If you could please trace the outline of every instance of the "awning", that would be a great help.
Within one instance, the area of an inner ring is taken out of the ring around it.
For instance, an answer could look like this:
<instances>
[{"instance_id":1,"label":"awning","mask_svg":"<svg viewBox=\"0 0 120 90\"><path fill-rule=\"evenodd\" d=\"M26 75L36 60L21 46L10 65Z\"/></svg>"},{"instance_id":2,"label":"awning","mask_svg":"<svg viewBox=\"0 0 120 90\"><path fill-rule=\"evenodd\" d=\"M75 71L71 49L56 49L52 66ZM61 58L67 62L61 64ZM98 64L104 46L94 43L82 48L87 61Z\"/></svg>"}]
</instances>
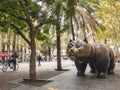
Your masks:
<instances>
[{"instance_id":1,"label":"awning","mask_svg":"<svg viewBox=\"0 0 120 90\"><path fill-rule=\"evenodd\" d=\"M0 52L0 57L9 57L10 55L6 53Z\"/></svg>"}]
</instances>

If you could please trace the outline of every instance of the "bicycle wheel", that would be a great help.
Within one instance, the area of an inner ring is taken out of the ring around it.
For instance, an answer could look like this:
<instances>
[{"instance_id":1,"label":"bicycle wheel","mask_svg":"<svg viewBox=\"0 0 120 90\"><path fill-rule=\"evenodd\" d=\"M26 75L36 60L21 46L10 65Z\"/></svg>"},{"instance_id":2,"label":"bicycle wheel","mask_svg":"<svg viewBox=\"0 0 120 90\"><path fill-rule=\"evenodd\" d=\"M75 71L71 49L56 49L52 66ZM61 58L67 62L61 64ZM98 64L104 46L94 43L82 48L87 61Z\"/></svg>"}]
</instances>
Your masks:
<instances>
[{"instance_id":1,"label":"bicycle wheel","mask_svg":"<svg viewBox=\"0 0 120 90\"><path fill-rule=\"evenodd\" d=\"M19 67L19 66L20 65L16 64L16 69L14 68L14 64L12 67L13 71L17 71Z\"/></svg>"},{"instance_id":2,"label":"bicycle wheel","mask_svg":"<svg viewBox=\"0 0 120 90\"><path fill-rule=\"evenodd\" d=\"M2 71L5 72L7 71L8 65L9 64L5 63L2 68Z\"/></svg>"}]
</instances>

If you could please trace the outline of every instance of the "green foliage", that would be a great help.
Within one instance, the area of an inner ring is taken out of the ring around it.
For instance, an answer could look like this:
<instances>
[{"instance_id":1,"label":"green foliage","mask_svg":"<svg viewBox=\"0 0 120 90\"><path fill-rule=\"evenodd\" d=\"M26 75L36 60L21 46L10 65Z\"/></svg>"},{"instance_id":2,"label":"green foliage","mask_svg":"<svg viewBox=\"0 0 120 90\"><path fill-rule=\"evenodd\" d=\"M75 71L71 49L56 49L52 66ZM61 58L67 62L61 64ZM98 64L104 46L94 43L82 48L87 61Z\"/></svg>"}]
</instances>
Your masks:
<instances>
[{"instance_id":1,"label":"green foliage","mask_svg":"<svg viewBox=\"0 0 120 90\"><path fill-rule=\"evenodd\" d=\"M49 32L50 28L50 25L49 24L45 24L45 25L42 26L44 27L41 27L39 32L37 33L36 38L38 40L44 41L45 40L49 40L50 35L49 34L50 30Z\"/></svg>"},{"instance_id":2,"label":"green foliage","mask_svg":"<svg viewBox=\"0 0 120 90\"><path fill-rule=\"evenodd\" d=\"M98 10L99 0L79 0L79 6L80 6L85 9L87 9L85 10L89 13L94 13L96 10L97 8Z\"/></svg>"},{"instance_id":3,"label":"green foliage","mask_svg":"<svg viewBox=\"0 0 120 90\"><path fill-rule=\"evenodd\" d=\"M37 32L36 38L41 41L50 40L49 34L51 25L57 26L61 26L59 33L62 33L68 31L66 30L70 30L70 19L78 16L76 15L78 15L81 17L76 21L74 19L74 27L77 33L78 29L76 24L77 21L78 22L80 29L82 29L83 25L82 17L81 16L83 16L83 20L85 21L86 29L90 29L89 28L94 32L96 33L97 37L99 37L101 40L107 38L113 38L113 33L112 33L114 29L117 31L117 38L119 38L119 28L117 27L118 28L115 27L116 23L115 18L115 12L114 0L37 0L31 1L33 0L26 0L28 1L26 4L25 0L1 0L0 3L0 30L6 32L10 29L11 30L13 30L13 32L18 33L11 25L12 24L13 24L19 28L21 32L30 34L28 33L30 32L30 28L28 22L27 20L26 22L26 16L29 15L30 15L31 21L33 23L35 28L38 33ZM119 8L120 10L120 4L118 3L116 3L117 10L118 14L118 21L119 19L120 13ZM39 24L38 23L44 24L43 27L35 27ZM63 22L62 19L64 16L64 23L61 22ZM41 5L37 3L39 1L40 4L41 2ZM38 24L34 24L36 21L37 23ZM101 22L98 21L103 21ZM112 29L111 27L112 25Z\"/></svg>"},{"instance_id":4,"label":"green foliage","mask_svg":"<svg viewBox=\"0 0 120 90\"><path fill-rule=\"evenodd\" d=\"M5 29L2 29L6 31L10 29L14 31L12 32L19 33L19 32L14 29L20 29L18 30L24 33L28 33L29 35L30 29L30 24L27 23L30 22L35 23L33 22L37 21L37 24L42 23L44 22L42 21L46 21L46 12L44 12L41 10L41 6L37 4L39 3L35 2L31 1L33 0L26 0L28 1L22 0L5 0L0 3L1 4L0 7L0 21L1 19L0 23L0 27L1 26ZM27 19L29 14L31 21L28 21ZM10 25L14 25L16 27L14 27ZM35 26L37 26L36 24Z\"/></svg>"},{"instance_id":5,"label":"green foliage","mask_svg":"<svg viewBox=\"0 0 120 90\"><path fill-rule=\"evenodd\" d=\"M75 4L74 0L67 0L69 1L65 3L67 3L66 6L67 4L66 11L67 18L70 18L74 16L76 11L75 8Z\"/></svg>"},{"instance_id":6,"label":"green foliage","mask_svg":"<svg viewBox=\"0 0 120 90\"><path fill-rule=\"evenodd\" d=\"M43 41L47 39L48 39L48 35L47 35L44 33L40 33L42 32L36 34L36 39L39 40Z\"/></svg>"},{"instance_id":7,"label":"green foliage","mask_svg":"<svg viewBox=\"0 0 120 90\"><path fill-rule=\"evenodd\" d=\"M120 11L119 13L120 6L119 2L118 2L114 0L99 0L100 2L99 6L99 10L96 11L97 17L98 15L97 20L101 22L102 26L103 24L105 28L106 29L97 35L98 36L98 40L101 41L103 41L105 39L109 40L107 41L111 43L108 44L114 44L115 41L112 41L116 39L118 42L117 41L118 45L120 43L119 41L120 37L119 39L120 33L119 35L120 29L119 31L120 27L119 28L120 24L119 26L120 15Z\"/></svg>"}]
</instances>

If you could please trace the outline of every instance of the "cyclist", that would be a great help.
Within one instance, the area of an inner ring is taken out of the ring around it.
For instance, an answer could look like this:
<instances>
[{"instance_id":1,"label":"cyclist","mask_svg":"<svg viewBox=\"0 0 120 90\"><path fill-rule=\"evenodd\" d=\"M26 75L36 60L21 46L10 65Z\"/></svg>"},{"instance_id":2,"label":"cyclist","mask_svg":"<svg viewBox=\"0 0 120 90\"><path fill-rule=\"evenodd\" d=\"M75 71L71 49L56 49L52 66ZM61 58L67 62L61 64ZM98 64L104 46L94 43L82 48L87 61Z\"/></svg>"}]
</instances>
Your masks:
<instances>
[{"instance_id":1,"label":"cyclist","mask_svg":"<svg viewBox=\"0 0 120 90\"><path fill-rule=\"evenodd\" d=\"M16 70L16 60L18 57L18 56L16 52L12 52L14 53L10 56L10 59L14 66L14 70Z\"/></svg>"}]
</instances>

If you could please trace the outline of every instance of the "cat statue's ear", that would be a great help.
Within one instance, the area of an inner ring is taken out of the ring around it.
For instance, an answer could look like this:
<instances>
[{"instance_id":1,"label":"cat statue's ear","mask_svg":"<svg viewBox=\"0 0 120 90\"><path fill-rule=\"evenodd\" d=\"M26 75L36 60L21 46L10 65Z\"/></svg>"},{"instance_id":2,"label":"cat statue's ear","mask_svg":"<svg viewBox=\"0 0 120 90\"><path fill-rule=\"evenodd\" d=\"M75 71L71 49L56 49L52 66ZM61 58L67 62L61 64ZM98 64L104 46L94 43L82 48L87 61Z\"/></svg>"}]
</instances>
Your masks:
<instances>
[{"instance_id":1,"label":"cat statue's ear","mask_svg":"<svg viewBox=\"0 0 120 90\"><path fill-rule=\"evenodd\" d=\"M74 40L70 39L69 42L72 42Z\"/></svg>"},{"instance_id":2,"label":"cat statue's ear","mask_svg":"<svg viewBox=\"0 0 120 90\"><path fill-rule=\"evenodd\" d=\"M88 43L88 40L85 38L83 41L87 43Z\"/></svg>"}]
</instances>

